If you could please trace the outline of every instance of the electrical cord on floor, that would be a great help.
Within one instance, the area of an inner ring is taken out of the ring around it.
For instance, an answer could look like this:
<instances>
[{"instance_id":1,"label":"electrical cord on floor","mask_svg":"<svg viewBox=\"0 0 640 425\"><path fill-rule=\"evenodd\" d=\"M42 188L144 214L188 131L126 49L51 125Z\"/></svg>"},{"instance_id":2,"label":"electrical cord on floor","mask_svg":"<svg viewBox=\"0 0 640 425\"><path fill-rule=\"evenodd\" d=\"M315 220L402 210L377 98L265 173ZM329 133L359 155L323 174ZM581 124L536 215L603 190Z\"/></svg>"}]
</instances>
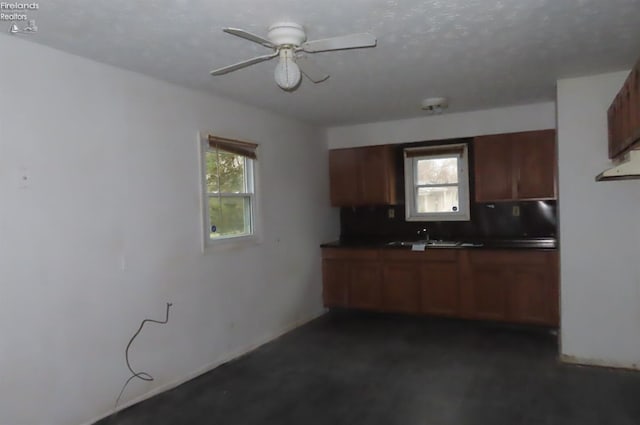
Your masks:
<instances>
[{"instance_id":1,"label":"electrical cord on floor","mask_svg":"<svg viewBox=\"0 0 640 425\"><path fill-rule=\"evenodd\" d=\"M136 372L131 366L129 358L129 350L133 342L140 333L147 322L162 324L166 324L169 319L169 313L172 303L167 303L166 308L166 318L162 321L150 319L144 319L141 323L138 329L131 338L128 343L125 350L125 359L128 368L132 374L125 382L117 398L114 406L114 410L116 409L123 394L128 385L133 379L137 378L144 381L153 381L154 379L151 375L145 372Z\"/></svg>"}]
</instances>

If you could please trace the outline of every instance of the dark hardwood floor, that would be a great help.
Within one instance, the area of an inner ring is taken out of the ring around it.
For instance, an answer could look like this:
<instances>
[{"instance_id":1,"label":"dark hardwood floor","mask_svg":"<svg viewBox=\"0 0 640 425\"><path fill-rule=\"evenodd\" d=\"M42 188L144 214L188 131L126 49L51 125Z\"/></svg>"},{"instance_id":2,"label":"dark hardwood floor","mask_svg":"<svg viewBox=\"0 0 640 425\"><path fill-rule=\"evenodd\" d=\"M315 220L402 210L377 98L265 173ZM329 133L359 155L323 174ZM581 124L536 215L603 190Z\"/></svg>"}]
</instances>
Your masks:
<instances>
[{"instance_id":1,"label":"dark hardwood floor","mask_svg":"<svg viewBox=\"0 0 640 425\"><path fill-rule=\"evenodd\" d=\"M246 355L176 388L100 421L100 425L154 424L287 425L341 424L411 425L640 425L640 373L625 371L564 365L557 362L557 338L546 330L518 328L464 321L339 312L332 312Z\"/></svg>"}]
</instances>

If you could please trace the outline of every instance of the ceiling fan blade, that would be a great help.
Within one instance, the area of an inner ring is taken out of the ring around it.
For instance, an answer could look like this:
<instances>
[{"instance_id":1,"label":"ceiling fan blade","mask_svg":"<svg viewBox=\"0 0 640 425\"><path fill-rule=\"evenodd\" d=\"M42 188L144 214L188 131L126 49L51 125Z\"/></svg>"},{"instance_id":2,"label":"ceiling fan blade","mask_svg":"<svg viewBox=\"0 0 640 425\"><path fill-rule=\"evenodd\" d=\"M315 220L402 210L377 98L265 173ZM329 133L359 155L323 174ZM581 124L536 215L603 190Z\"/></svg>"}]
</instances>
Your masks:
<instances>
[{"instance_id":1,"label":"ceiling fan blade","mask_svg":"<svg viewBox=\"0 0 640 425\"><path fill-rule=\"evenodd\" d=\"M262 45L268 48L276 48L276 46L270 41L264 38L241 29L231 28L224 28L223 31L230 34L243 38L248 40Z\"/></svg>"},{"instance_id":2,"label":"ceiling fan blade","mask_svg":"<svg viewBox=\"0 0 640 425\"><path fill-rule=\"evenodd\" d=\"M306 52L311 53L326 51L362 48L376 46L377 41L375 37L368 33L358 33L349 35L310 41L306 42L301 45L301 49Z\"/></svg>"},{"instance_id":3,"label":"ceiling fan blade","mask_svg":"<svg viewBox=\"0 0 640 425\"><path fill-rule=\"evenodd\" d=\"M236 70L244 68L249 66L255 64L271 59L277 56L279 52L275 52L267 55L260 56L247 60L231 65L214 70L209 73L214 76L226 74Z\"/></svg>"},{"instance_id":4,"label":"ceiling fan blade","mask_svg":"<svg viewBox=\"0 0 640 425\"><path fill-rule=\"evenodd\" d=\"M329 74L328 74L318 67L315 62L311 60L305 55L300 55L296 57L295 61L304 76L314 83L319 83L324 81L329 78Z\"/></svg>"}]
</instances>

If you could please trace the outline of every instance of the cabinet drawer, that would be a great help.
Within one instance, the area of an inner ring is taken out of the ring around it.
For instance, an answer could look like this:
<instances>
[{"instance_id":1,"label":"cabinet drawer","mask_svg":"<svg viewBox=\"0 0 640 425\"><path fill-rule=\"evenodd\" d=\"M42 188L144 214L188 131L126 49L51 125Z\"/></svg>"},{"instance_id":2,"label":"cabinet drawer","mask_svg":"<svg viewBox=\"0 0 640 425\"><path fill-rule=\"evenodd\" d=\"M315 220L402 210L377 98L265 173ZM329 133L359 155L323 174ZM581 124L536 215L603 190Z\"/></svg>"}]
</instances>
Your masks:
<instances>
[{"instance_id":1,"label":"cabinet drawer","mask_svg":"<svg viewBox=\"0 0 640 425\"><path fill-rule=\"evenodd\" d=\"M452 262L457 261L457 249L433 248L428 248L424 251L412 251L409 249L393 249L381 250L380 256L384 260L404 261L439 262Z\"/></svg>"},{"instance_id":2,"label":"cabinet drawer","mask_svg":"<svg viewBox=\"0 0 640 425\"><path fill-rule=\"evenodd\" d=\"M379 251L375 249L359 249L337 248L322 248L322 259L344 259L367 260L374 260L379 258Z\"/></svg>"}]
</instances>

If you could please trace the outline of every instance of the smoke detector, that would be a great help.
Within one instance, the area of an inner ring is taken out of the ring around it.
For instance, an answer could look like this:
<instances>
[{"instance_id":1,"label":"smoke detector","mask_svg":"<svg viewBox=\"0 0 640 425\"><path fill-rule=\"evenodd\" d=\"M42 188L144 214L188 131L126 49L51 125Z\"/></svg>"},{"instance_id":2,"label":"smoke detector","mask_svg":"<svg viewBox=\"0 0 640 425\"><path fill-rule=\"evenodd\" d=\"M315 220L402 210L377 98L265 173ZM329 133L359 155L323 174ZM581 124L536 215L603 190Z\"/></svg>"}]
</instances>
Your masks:
<instances>
[{"instance_id":1,"label":"smoke detector","mask_svg":"<svg viewBox=\"0 0 640 425\"><path fill-rule=\"evenodd\" d=\"M424 99L421 103L421 108L431 114L439 114L443 112L448 106L448 99L444 97L432 97Z\"/></svg>"}]
</instances>

